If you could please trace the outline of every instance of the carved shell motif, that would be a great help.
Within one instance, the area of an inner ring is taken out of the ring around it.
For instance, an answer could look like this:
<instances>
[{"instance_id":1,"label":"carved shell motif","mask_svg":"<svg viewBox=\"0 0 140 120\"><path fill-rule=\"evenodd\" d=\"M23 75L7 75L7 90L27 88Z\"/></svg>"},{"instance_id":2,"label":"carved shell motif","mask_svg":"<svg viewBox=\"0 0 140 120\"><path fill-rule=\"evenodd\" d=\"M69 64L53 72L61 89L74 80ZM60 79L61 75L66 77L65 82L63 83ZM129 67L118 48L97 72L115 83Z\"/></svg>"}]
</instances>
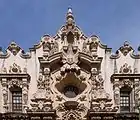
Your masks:
<instances>
[{"instance_id":1,"label":"carved shell motif","mask_svg":"<svg viewBox=\"0 0 140 120\"><path fill-rule=\"evenodd\" d=\"M129 67L127 63L126 63L121 67L119 72L125 74L132 73L132 70L130 65Z\"/></svg>"}]
</instances>

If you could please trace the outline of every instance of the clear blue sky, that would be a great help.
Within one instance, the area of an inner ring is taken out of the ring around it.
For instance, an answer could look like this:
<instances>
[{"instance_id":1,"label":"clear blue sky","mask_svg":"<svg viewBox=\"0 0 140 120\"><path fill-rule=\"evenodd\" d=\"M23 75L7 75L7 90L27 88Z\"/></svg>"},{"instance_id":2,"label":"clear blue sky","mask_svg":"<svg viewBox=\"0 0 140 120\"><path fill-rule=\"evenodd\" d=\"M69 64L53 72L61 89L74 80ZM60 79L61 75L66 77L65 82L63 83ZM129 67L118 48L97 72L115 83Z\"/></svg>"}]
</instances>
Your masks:
<instances>
[{"instance_id":1,"label":"clear blue sky","mask_svg":"<svg viewBox=\"0 0 140 120\"><path fill-rule=\"evenodd\" d=\"M65 17L68 7L71 7L73 11L75 17L76 23L88 37L94 34L98 35L101 39L102 43L106 44L114 50L118 49L122 45L125 40L128 40L132 46L136 49L140 43L140 0L0 0L0 45L5 49L8 47L9 43L13 40L18 44L26 51L30 48L35 44L39 42L41 35L48 34L54 36L58 30L65 22Z\"/></svg>"}]
</instances>

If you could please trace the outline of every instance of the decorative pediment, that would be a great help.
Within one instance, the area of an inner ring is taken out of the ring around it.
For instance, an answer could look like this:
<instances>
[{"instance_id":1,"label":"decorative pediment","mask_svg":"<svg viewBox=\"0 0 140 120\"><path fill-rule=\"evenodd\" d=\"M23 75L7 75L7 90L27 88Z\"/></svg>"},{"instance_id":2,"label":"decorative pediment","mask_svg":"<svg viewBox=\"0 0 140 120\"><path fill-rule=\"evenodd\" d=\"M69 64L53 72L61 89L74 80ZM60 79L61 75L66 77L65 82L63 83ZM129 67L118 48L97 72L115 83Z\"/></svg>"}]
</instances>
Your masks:
<instances>
[{"instance_id":1,"label":"decorative pediment","mask_svg":"<svg viewBox=\"0 0 140 120\"><path fill-rule=\"evenodd\" d=\"M132 70L130 65L129 67L127 63L126 63L122 66L121 67L119 72L123 74L128 74L132 73Z\"/></svg>"},{"instance_id":2,"label":"decorative pediment","mask_svg":"<svg viewBox=\"0 0 140 120\"><path fill-rule=\"evenodd\" d=\"M21 49L15 42L11 42L11 43L7 49L14 55L18 55L17 54Z\"/></svg>"},{"instance_id":3,"label":"decorative pediment","mask_svg":"<svg viewBox=\"0 0 140 120\"><path fill-rule=\"evenodd\" d=\"M21 67L19 66L15 63L11 66L10 65L9 73L21 73L22 71L21 72Z\"/></svg>"},{"instance_id":4,"label":"decorative pediment","mask_svg":"<svg viewBox=\"0 0 140 120\"><path fill-rule=\"evenodd\" d=\"M15 63L14 63L9 67L9 71L6 67L2 67L1 72L1 73L6 74L27 74L27 68L24 67L22 70L21 67Z\"/></svg>"}]
</instances>

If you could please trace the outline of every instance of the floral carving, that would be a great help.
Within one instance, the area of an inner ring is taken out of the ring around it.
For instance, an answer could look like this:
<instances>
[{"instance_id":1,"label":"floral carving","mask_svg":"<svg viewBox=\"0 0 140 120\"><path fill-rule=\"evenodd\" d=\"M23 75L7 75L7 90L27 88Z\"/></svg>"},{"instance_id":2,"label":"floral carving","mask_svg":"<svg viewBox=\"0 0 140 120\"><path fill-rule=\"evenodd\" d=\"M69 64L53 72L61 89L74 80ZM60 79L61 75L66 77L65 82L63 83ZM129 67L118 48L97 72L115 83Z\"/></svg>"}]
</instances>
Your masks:
<instances>
[{"instance_id":1,"label":"floral carving","mask_svg":"<svg viewBox=\"0 0 140 120\"><path fill-rule=\"evenodd\" d=\"M126 63L121 67L119 72L125 74L133 73L132 72L131 66L130 65L129 67L127 63Z\"/></svg>"},{"instance_id":2,"label":"floral carving","mask_svg":"<svg viewBox=\"0 0 140 120\"><path fill-rule=\"evenodd\" d=\"M17 55L17 54L20 50L21 49L15 42L11 42L11 43L8 48L8 50L10 50L12 54L13 52L13 55Z\"/></svg>"}]
</instances>

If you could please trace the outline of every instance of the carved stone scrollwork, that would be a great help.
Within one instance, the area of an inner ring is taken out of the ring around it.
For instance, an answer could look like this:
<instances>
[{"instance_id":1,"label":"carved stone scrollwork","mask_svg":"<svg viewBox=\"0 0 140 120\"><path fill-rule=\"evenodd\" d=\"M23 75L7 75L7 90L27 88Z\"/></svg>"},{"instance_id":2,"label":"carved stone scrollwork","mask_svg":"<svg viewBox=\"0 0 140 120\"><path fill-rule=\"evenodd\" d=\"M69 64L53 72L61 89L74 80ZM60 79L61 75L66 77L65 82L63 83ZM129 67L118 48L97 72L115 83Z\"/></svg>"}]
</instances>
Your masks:
<instances>
[{"instance_id":1,"label":"carved stone scrollwork","mask_svg":"<svg viewBox=\"0 0 140 120\"><path fill-rule=\"evenodd\" d=\"M60 118L60 119L65 120L83 120L86 114L88 109L83 105L85 104L79 104L81 103L77 104L79 103L75 104L77 103L73 101L69 101L63 104L61 104L56 108L58 112L61 112L62 114Z\"/></svg>"},{"instance_id":2,"label":"carved stone scrollwork","mask_svg":"<svg viewBox=\"0 0 140 120\"><path fill-rule=\"evenodd\" d=\"M132 72L131 66L130 65L129 67L127 63L126 63L121 67L119 72L125 74L133 73Z\"/></svg>"},{"instance_id":3,"label":"carved stone scrollwork","mask_svg":"<svg viewBox=\"0 0 140 120\"><path fill-rule=\"evenodd\" d=\"M13 89L15 85L16 86L20 88L22 88L22 80L15 78L17 79L11 79L9 82L8 87L11 88L13 87Z\"/></svg>"},{"instance_id":4,"label":"carved stone scrollwork","mask_svg":"<svg viewBox=\"0 0 140 120\"><path fill-rule=\"evenodd\" d=\"M111 99L109 94L107 93L106 92L104 89L103 85L104 81L101 75L99 74L98 73L96 68L92 68L91 71L91 78L92 88L91 97L92 95L91 100L92 100L91 107L94 111L98 112L111 111L117 111L116 107L112 107L112 105L113 105L111 101L113 100Z\"/></svg>"},{"instance_id":5,"label":"carved stone scrollwork","mask_svg":"<svg viewBox=\"0 0 140 120\"><path fill-rule=\"evenodd\" d=\"M58 43L52 38L48 35L45 35L43 39L44 39L43 44L43 54L44 58L46 58L47 60L48 56L55 54L56 53L57 53L59 48L58 47Z\"/></svg>"},{"instance_id":6,"label":"carved stone scrollwork","mask_svg":"<svg viewBox=\"0 0 140 120\"><path fill-rule=\"evenodd\" d=\"M43 77L43 75L39 75L38 82L37 80L37 85L38 89L44 89L45 87L45 81Z\"/></svg>"},{"instance_id":7,"label":"carved stone scrollwork","mask_svg":"<svg viewBox=\"0 0 140 120\"><path fill-rule=\"evenodd\" d=\"M37 92L34 94L33 95L33 99L31 99L33 103L31 103L32 109L31 107L31 111L37 111L35 112L40 111L48 111L52 109L52 102L50 92L51 94L50 89L50 69L48 68L44 68L44 72L41 72L39 76L39 78L37 82L38 82L37 86L38 88Z\"/></svg>"},{"instance_id":8,"label":"carved stone scrollwork","mask_svg":"<svg viewBox=\"0 0 140 120\"><path fill-rule=\"evenodd\" d=\"M120 81L120 88L127 86L127 87L132 88L133 88L133 82L129 79L124 79Z\"/></svg>"},{"instance_id":9,"label":"carved stone scrollwork","mask_svg":"<svg viewBox=\"0 0 140 120\"><path fill-rule=\"evenodd\" d=\"M14 54L12 55L17 55L17 54L20 50L21 48L14 42L13 42L9 45L8 50L12 51L10 52Z\"/></svg>"}]
</instances>

